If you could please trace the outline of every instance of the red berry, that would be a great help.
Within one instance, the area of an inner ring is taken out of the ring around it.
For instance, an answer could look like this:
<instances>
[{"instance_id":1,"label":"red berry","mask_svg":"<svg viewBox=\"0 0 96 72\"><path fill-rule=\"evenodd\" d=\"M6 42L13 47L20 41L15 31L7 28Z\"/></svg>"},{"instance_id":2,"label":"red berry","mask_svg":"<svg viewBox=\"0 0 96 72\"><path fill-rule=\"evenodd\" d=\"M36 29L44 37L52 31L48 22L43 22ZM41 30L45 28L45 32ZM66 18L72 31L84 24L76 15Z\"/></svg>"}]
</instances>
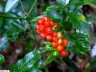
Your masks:
<instances>
[{"instance_id":1,"label":"red berry","mask_svg":"<svg viewBox=\"0 0 96 72\"><path fill-rule=\"evenodd\" d=\"M61 56L66 57L68 55L67 51L64 50L60 52Z\"/></svg>"},{"instance_id":2,"label":"red berry","mask_svg":"<svg viewBox=\"0 0 96 72\"><path fill-rule=\"evenodd\" d=\"M46 35L46 40L50 40L51 42L52 38L52 35Z\"/></svg>"},{"instance_id":3,"label":"red berry","mask_svg":"<svg viewBox=\"0 0 96 72\"><path fill-rule=\"evenodd\" d=\"M41 32L37 29L36 30L36 31L39 35Z\"/></svg>"},{"instance_id":4,"label":"red berry","mask_svg":"<svg viewBox=\"0 0 96 72\"><path fill-rule=\"evenodd\" d=\"M50 20L50 25L53 26L54 26L54 22Z\"/></svg>"},{"instance_id":5,"label":"red berry","mask_svg":"<svg viewBox=\"0 0 96 72\"><path fill-rule=\"evenodd\" d=\"M58 45L57 42L52 42L52 46L55 47Z\"/></svg>"},{"instance_id":6,"label":"red berry","mask_svg":"<svg viewBox=\"0 0 96 72\"><path fill-rule=\"evenodd\" d=\"M46 34L44 33L42 33L40 34L41 38L46 38Z\"/></svg>"},{"instance_id":7,"label":"red berry","mask_svg":"<svg viewBox=\"0 0 96 72\"><path fill-rule=\"evenodd\" d=\"M43 19L45 22L50 20L49 19L47 16L46 16L44 16Z\"/></svg>"},{"instance_id":8,"label":"red berry","mask_svg":"<svg viewBox=\"0 0 96 72\"><path fill-rule=\"evenodd\" d=\"M51 26L51 25L47 20L45 23L44 21L44 26L49 27L47 26Z\"/></svg>"},{"instance_id":9,"label":"red berry","mask_svg":"<svg viewBox=\"0 0 96 72\"><path fill-rule=\"evenodd\" d=\"M45 30L46 34L52 34L53 32L51 27L47 27Z\"/></svg>"},{"instance_id":10,"label":"red berry","mask_svg":"<svg viewBox=\"0 0 96 72\"><path fill-rule=\"evenodd\" d=\"M40 25L39 30L42 32L44 32L45 29L44 25Z\"/></svg>"},{"instance_id":11,"label":"red berry","mask_svg":"<svg viewBox=\"0 0 96 72\"><path fill-rule=\"evenodd\" d=\"M37 24L36 27L36 29L39 29L40 25Z\"/></svg>"},{"instance_id":12,"label":"red berry","mask_svg":"<svg viewBox=\"0 0 96 72\"><path fill-rule=\"evenodd\" d=\"M53 37L57 37L57 32L53 32Z\"/></svg>"},{"instance_id":13,"label":"red berry","mask_svg":"<svg viewBox=\"0 0 96 72\"><path fill-rule=\"evenodd\" d=\"M43 24L44 22L45 21L41 18L38 19L38 24Z\"/></svg>"},{"instance_id":14,"label":"red berry","mask_svg":"<svg viewBox=\"0 0 96 72\"><path fill-rule=\"evenodd\" d=\"M60 38L54 37L53 37L52 41L54 42L58 42L58 39Z\"/></svg>"}]
</instances>

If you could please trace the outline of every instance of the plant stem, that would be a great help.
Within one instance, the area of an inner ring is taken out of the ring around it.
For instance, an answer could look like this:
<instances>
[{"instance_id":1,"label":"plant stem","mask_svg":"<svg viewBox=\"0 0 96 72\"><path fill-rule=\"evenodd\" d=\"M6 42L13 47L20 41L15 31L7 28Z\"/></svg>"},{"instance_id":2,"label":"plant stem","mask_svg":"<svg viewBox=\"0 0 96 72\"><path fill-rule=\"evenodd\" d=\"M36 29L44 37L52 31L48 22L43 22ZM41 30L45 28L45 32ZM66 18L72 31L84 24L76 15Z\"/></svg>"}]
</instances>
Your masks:
<instances>
[{"instance_id":1,"label":"plant stem","mask_svg":"<svg viewBox=\"0 0 96 72\"><path fill-rule=\"evenodd\" d=\"M31 27L31 23L27 20L29 27L30 31L35 42L35 45L38 49L38 44L35 36Z\"/></svg>"},{"instance_id":2,"label":"plant stem","mask_svg":"<svg viewBox=\"0 0 96 72\"><path fill-rule=\"evenodd\" d=\"M73 71L74 72L81 72L81 70L71 61L68 57L64 57L63 60Z\"/></svg>"},{"instance_id":3,"label":"plant stem","mask_svg":"<svg viewBox=\"0 0 96 72\"><path fill-rule=\"evenodd\" d=\"M30 14L37 2L37 0L35 0L33 4L32 4L28 14L28 18L30 15Z\"/></svg>"},{"instance_id":4,"label":"plant stem","mask_svg":"<svg viewBox=\"0 0 96 72\"><path fill-rule=\"evenodd\" d=\"M38 49L38 45L35 35L33 33L33 31L31 27L31 24L28 20L28 22L30 29L31 32L34 40L35 41L35 45ZM28 14L27 17L28 19L30 15L30 14L37 2L37 0L35 0L33 4L32 4Z\"/></svg>"},{"instance_id":5,"label":"plant stem","mask_svg":"<svg viewBox=\"0 0 96 72\"><path fill-rule=\"evenodd\" d=\"M63 20L62 28L64 35L65 33L65 31L63 27L64 27L65 20L66 16L64 15L68 15L66 13L66 9L64 9L62 13L63 14L63 18L62 22Z\"/></svg>"},{"instance_id":6,"label":"plant stem","mask_svg":"<svg viewBox=\"0 0 96 72\"><path fill-rule=\"evenodd\" d=\"M27 16L23 5L22 1L20 0L20 5L21 3L22 10L26 18L26 16Z\"/></svg>"},{"instance_id":7,"label":"plant stem","mask_svg":"<svg viewBox=\"0 0 96 72\"><path fill-rule=\"evenodd\" d=\"M26 18L22 17L11 17L3 15L0 14L0 18L1 17L12 19L25 19L26 21Z\"/></svg>"},{"instance_id":8,"label":"plant stem","mask_svg":"<svg viewBox=\"0 0 96 72\"><path fill-rule=\"evenodd\" d=\"M31 27L31 24L29 20L29 16L35 5L37 1L38 0L35 0L35 1L31 7L27 16L23 5L21 0L20 1L20 3L24 14L26 18L26 20L28 23L30 31L32 35L32 39L33 38L35 42L35 45L38 49L38 44L35 37L34 33Z\"/></svg>"},{"instance_id":9,"label":"plant stem","mask_svg":"<svg viewBox=\"0 0 96 72\"><path fill-rule=\"evenodd\" d=\"M47 67L43 68L45 69L45 72L49 72Z\"/></svg>"}]
</instances>

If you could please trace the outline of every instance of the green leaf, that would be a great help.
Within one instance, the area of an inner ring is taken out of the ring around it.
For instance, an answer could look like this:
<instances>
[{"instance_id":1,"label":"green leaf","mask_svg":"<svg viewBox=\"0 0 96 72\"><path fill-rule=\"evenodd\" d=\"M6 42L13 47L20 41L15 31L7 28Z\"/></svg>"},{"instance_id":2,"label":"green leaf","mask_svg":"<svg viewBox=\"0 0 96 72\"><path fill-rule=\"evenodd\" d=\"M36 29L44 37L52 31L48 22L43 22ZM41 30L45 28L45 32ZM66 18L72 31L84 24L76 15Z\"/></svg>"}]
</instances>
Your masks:
<instances>
[{"instance_id":1,"label":"green leaf","mask_svg":"<svg viewBox=\"0 0 96 72\"><path fill-rule=\"evenodd\" d=\"M5 26L5 30L4 33L3 31L4 35L8 36L11 41L13 41L17 39L19 35L19 33L25 30L24 26L19 23L18 22L17 18L16 20L12 21L14 20L8 20L7 24L3 25ZM23 24L23 23L22 22L22 24Z\"/></svg>"},{"instance_id":2,"label":"green leaf","mask_svg":"<svg viewBox=\"0 0 96 72\"><path fill-rule=\"evenodd\" d=\"M72 28L72 23L68 22L64 22L63 28L67 31L70 31Z\"/></svg>"},{"instance_id":3,"label":"green leaf","mask_svg":"<svg viewBox=\"0 0 96 72\"><path fill-rule=\"evenodd\" d=\"M7 0L5 8L5 12L9 12L12 8L14 8L18 5L19 1L20 0Z\"/></svg>"},{"instance_id":4,"label":"green leaf","mask_svg":"<svg viewBox=\"0 0 96 72\"><path fill-rule=\"evenodd\" d=\"M60 22L61 19L62 21L62 15L59 14L55 11L51 11L47 12L48 17L51 17L49 18L55 22Z\"/></svg>"},{"instance_id":5,"label":"green leaf","mask_svg":"<svg viewBox=\"0 0 96 72\"><path fill-rule=\"evenodd\" d=\"M46 51L55 51L56 49L54 47L47 45L45 47Z\"/></svg>"},{"instance_id":6,"label":"green leaf","mask_svg":"<svg viewBox=\"0 0 96 72\"><path fill-rule=\"evenodd\" d=\"M95 2L96 2L95 0L84 0L83 4L85 5L94 3Z\"/></svg>"},{"instance_id":7,"label":"green leaf","mask_svg":"<svg viewBox=\"0 0 96 72\"><path fill-rule=\"evenodd\" d=\"M0 13L2 13L4 9L2 4L0 2Z\"/></svg>"},{"instance_id":8,"label":"green leaf","mask_svg":"<svg viewBox=\"0 0 96 72\"><path fill-rule=\"evenodd\" d=\"M59 56L59 53L56 51L55 51L50 55L49 55L45 61L44 60L43 65L46 65L50 63Z\"/></svg>"},{"instance_id":9,"label":"green leaf","mask_svg":"<svg viewBox=\"0 0 96 72\"><path fill-rule=\"evenodd\" d=\"M3 19L4 18L0 17L0 29L2 27Z\"/></svg>"},{"instance_id":10,"label":"green leaf","mask_svg":"<svg viewBox=\"0 0 96 72\"><path fill-rule=\"evenodd\" d=\"M51 6L47 7L47 9L42 14L41 16L38 16L36 18L32 19L32 21L37 21L38 20L38 18L41 18L44 17L48 13L48 15L51 18L54 17L54 18L58 18L61 19L59 15L57 15L57 13L52 10L60 10L64 8L62 6L54 6L54 5L51 5ZM51 14L52 13L52 14ZM51 15L50 14L51 14ZM51 15L52 15L52 16ZM51 17L50 16L51 16Z\"/></svg>"},{"instance_id":11,"label":"green leaf","mask_svg":"<svg viewBox=\"0 0 96 72\"><path fill-rule=\"evenodd\" d=\"M32 11L31 12L29 17L31 18L29 19L32 19L37 16L37 5L36 3ZM35 1L36 0L32 0L30 4L33 5L34 5ZM25 4L27 5L26 2ZM30 7L29 4L28 6ZM29 0L29 2L30 2L30 1ZM30 9L29 8L29 10L30 10Z\"/></svg>"},{"instance_id":12,"label":"green leaf","mask_svg":"<svg viewBox=\"0 0 96 72\"><path fill-rule=\"evenodd\" d=\"M5 61L4 56L0 54L0 64L4 63Z\"/></svg>"},{"instance_id":13,"label":"green leaf","mask_svg":"<svg viewBox=\"0 0 96 72\"><path fill-rule=\"evenodd\" d=\"M71 12L73 13L69 13L69 19L73 26L76 30L76 31L81 33L88 34L89 33L88 24L86 21L86 19L81 13Z\"/></svg>"},{"instance_id":14,"label":"green leaf","mask_svg":"<svg viewBox=\"0 0 96 72\"><path fill-rule=\"evenodd\" d=\"M90 62L90 66L88 67L87 72L90 72L92 68L94 68L96 65L96 60L94 60Z\"/></svg>"},{"instance_id":15,"label":"green leaf","mask_svg":"<svg viewBox=\"0 0 96 72\"><path fill-rule=\"evenodd\" d=\"M85 5L90 4L96 2L95 0L73 0L69 2L71 3L69 4L77 6L81 5Z\"/></svg>"},{"instance_id":16,"label":"green leaf","mask_svg":"<svg viewBox=\"0 0 96 72\"><path fill-rule=\"evenodd\" d=\"M89 49L90 45L89 44L89 39L88 35L86 35L79 33L74 33L70 35L70 42L71 40L69 50L70 51L74 53L77 53L86 54L86 53Z\"/></svg>"},{"instance_id":17,"label":"green leaf","mask_svg":"<svg viewBox=\"0 0 96 72\"><path fill-rule=\"evenodd\" d=\"M32 21L36 21L40 18L44 17L44 15L40 15L42 16L38 16L33 19L32 20Z\"/></svg>"},{"instance_id":18,"label":"green leaf","mask_svg":"<svg viewBox=\"0 0 96 72\"><path fill-rule=\"evenodd\" d=\"M49 11L56 10L60 10L64 8L61 6L56 6L52 5L46 8L46 10L41 14L47 13Z\"/></svg>"},{"instance_id":19,"label":"green leaf","mask_svg":"<svg viewBox=\"0 0 96 72\"><path fill-rule=\"evenodd\" d=\"M16 65L11 66L10 70L13 72L27 72L40 71L40 70L42 67L42 63L40 59L41 58L41 54L39 50L35 49L33 51L27 54L26 54L24 58L18 61Z\"/></svg>"},{"instance_id":20,"label":"green leaf","mask_svg":"<svg viewBox=\"0 0 96 72\"><path fill-rule=\"evenodd\" d=\"M56 2L60 4L65 5L69 4L69 1L71 0L56 0Z\"/></svg>"},{"instance_id":21,"label":"green leaf","mask_svg":"<svg viewBox=\"0 0 96 72\"><path fill-rule=\"evenodd\" d=\"M8 49L9 43L8 41L9 41L8 37L5 36L1 38L0 41L0 51L2 51L6 49L7 47Z\"/></svg>"},{"instance_id":22,"label":"green leaf","mask_svg":"<svg viewBox=\"0 0 96 72\"><path fill-rule=\"evenodd\" d=\"M31 51L32 49L33 42L32 41L28 41L27 43L26 41L26 49L27 51Z\"/></svg>"},{"instance_id":23,"label":"green leaf","mask_svg":"<svg viewBox=\"0 0 96 72\"><path fill-rule=\"evenodd\" d=\"M51 55L47 57L47 58L43 63L43 65L46 65L50 63L54 60L53 54L51 54Z\"/></svg>"}]
</instances>

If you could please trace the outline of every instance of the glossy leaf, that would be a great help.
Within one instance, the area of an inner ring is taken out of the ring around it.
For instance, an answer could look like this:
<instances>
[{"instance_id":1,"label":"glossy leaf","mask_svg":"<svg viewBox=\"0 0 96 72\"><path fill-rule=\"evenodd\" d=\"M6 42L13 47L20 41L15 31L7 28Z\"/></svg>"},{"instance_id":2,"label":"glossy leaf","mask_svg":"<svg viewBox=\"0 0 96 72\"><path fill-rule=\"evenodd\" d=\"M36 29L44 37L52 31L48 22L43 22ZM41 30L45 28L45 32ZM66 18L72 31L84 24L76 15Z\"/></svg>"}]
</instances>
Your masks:
<instances>
[{"instance_id":1,"label":"glossy leaf","mask_svg":"<svg viewBox=\"0 0 96 72\"><path fill-rule=\"evenodd\" d=\"M1 3L0 5L0 13L4 12L3 11L3 7Z\"/></svg>"},{"instance_id":2,"label":"glossy leaf","mask_svg":"<svg viewBox=\"0 0 96 72\"><path fill-rule=\"evenodd\" d=\"M9 45L9 41L8 37L5 36L1 38L0 41L0 51L2 51L6 49L6 47L7 49Z\"/></svg>"},{"instance_id":3,"label":"glossy leaf","mask_svg":"<svg viewBox=\"0 0 96 72\"><path fill-rule=\"evenodd\" d=\"M51 16L51 19L52 17L61 19L59 15L56 17L56 12L54 10L60 10L64 8L62 6L54 6L54 5L51 5L51 6L47 7L47 9L42 14L41 16L38 16L36 18L32 19L32 21L37 21L38 20L38 18L41 18L46 15L46 12L48 14L49 17ZM52 13L52 14L51 13ZM51 14L51 15L50 14ZM52 15L52 16L51 15Z\"/></svg>"},{"instance_id":4,"label":"glossy leaf","mask_svg":"<svg viewBox=\"0 0 96 72\"><path fill-rule=\"evenodd\" d=\"M40 70L42 67L42 63L40 59L41 58L41 54L39 50L35 49L33 51L27 54L26 54L24 58L18 61L16 65L11 66L10 70L13 72L32 72L36 71L40 72Z\"/></svg>"},{"instance_id":5,"label":"glossy leaf","mask_svg":"<svg viewBox=\"0 0 96 72\"><path fill-rule=\"evenodd\" d=\"M73 12L69 14L69 19L73 26L76 30L78 32L88 34L88 23L87 23L85 18L82 14Z\"/></svg>"},{"instance_id":6,"label":"glossy leaf","mask_svg":"<svg viewBox=\"0 0 96 72\"><path fill-rule=\"evenodd\" d=\"M46 13L49 11L56 10L60 10L64 8L61 6L56 6L52 5L48 7L47 6L46 10L41 14Z\"/></svg>"},{"instance_id":7,"label":"glossy leaf","mask_svg":"<svg viewBox=\"0 0 96 72\"><path fill-rule=\"evenodd\" d=\"M58 21L62 20L62 16L55 11L50 11L48 12L47 13L47 14L50 18L51 19L55 22L60 22Z\"/></svg>"},{"instance_id":8,"label":"glossy leaf","mask_svg":"<svg viewBox=\"0 0 96 72\"><path fill-rule=\"evenodd\" d=\"M7 0L7 3L5 7L5 12L9 12L12 8L16 7L19 2L19 0Z\"/></svg>"},{"instance_id":9,"label":"glossy leaf","mask_svg":"<svg viewBox=\"0 0 96 72\"><path fill-rule=\"evenodd\" d=\"M20 20L16 19L15 20L11 20L11 19L7 20L4 22L4 28L3 28L4 30L3 30L3 33L4 35L8 36L11 41L13 41L16 40L18 37L20 32L24 31L25 30L27 29L27 23L24 22L24 23L21 24ZM6 14L8 16L18 17L16 15L9 13ZM25 27L26 26L26 28ZM22 21L23 22L23 21ZM6 22L7 22L7 23ZM24 23L25 23L25 24ZM24 24L24 25L23 25Z\"/></svg>"},{"instance_id":10,"label":"glossy leaf","mask_svg":"<svg viewBox=\"0 0 96 72\"><path fill-rule=\"evenodd\" d=\"M70 40L72 41L70 45L69 50L74 53L78 53L78 52L82 54L86 54L86 53L89 49L90 45L89 44L89 39L88 35L86 35L79 33L73 33L72 35L71 33Z\"/></svg>"},{"instance_id":11,"label":"glossy leaf","mask_svg":"<svg viewBox=\"0 0 96 72\"><path fill-rule=\"evenodd\" d=\"M0 54L0 64L4 63L5 61L4 56Z\"/></svg>"},{"instance_id":12,"label":"glossy leaf","mask_svg":"<svg viewBox=\"0 0 96 72\"><path fill-rule=\"evenodd\" d=\"M83 5L90 4L96 2L95 0L74 0L70 1L71 3L69 4L73 4L77 6L79 5Z\"/></svg>"},{"instance_id":13,"label":"glossy leaf","mask_svg":"<svg viewBox=\"0 0 96 72\"><path fill-rule=\"evenodd\" d=\"M3 17L0 17L0 29L2 27L3 21Z\"/></svg>"},{"instance_id":14,"label":"glossy leaf","mask_svg":"<svg viewBox=\"0 0 96 72\"><path fill-rule=\"evenodd\" d=\"M45 47L46 51L55 51L56 49L54 47L47 45Z\"/></svg>"},{"instance_id":15,"label":"glossy leaf","mask_svg":"<svg viewBox=\"0 0 96 72\"><path fill-rule=\"evenodd\" d=\"M71 0L56 0L57 3L65 5L69 4L69 1Z\"/></svg>"},{"instance_id":16,"label":"glossy leaf","mask_svg":"<svg viewBox=\"0 0 96 72\"><path fill-rule=\"evenodd\" d=\"M43 61L43 65L46 65L50 63L54 60L59 56L59 52L58 54L57 51L54 51L52 54L47 57L47 59L45 59L44 63Z\"/></svg>"},{"instance_id":17,"label":"glossy leaf","mask_svg":"<svg viewBox=\"0 0 96 72\"><path fill-rule=\"evenodd\" d=\"M26 41L26 49L27 51L31 51L32 49L33 42L32 41L28 41L27 43Z\"/></svg>"},{"instance_id":18,"label":"glossy leaf","mask_svg":"<svg viewBox=\"0 0 96 72\"><path fill-rule=\"evenodd\" d=\"M44 15L43 15L39 16L38 16L31 20L33 21L37 21L39 17L40 18L44 17Z\"/></svg>"}]
</instances>

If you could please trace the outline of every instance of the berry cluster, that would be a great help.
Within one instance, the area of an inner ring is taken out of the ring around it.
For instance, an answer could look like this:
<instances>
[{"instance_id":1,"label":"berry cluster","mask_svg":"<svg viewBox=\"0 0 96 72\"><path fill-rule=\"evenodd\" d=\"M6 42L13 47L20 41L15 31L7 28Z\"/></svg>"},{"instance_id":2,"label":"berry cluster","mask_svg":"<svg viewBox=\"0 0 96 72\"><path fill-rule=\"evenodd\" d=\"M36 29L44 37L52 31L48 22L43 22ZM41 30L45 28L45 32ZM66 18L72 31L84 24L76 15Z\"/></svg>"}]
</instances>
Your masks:
<instances>
[{"instance_id":1,"label":"berry cluster","mask_svg":"<svg viewBox=\"0 0 96 72\"><path fill-rule=\"evenodd\" d=\"M44 18L39 18L38 20L38 24L36 26L36 31L41 37L42 38L47 40L51 42L51 46L55 48L56 48L57 51L60 52L61 56L65 57L66 55L67 57L67 51L63 49L68 45L68 40L67 39L63 39L62 37L62 33L61 32L57 32L54 30L58 29L58 24L57 24L52 21L46 16L42 17Z\"/></svg>"}]
</instances>

